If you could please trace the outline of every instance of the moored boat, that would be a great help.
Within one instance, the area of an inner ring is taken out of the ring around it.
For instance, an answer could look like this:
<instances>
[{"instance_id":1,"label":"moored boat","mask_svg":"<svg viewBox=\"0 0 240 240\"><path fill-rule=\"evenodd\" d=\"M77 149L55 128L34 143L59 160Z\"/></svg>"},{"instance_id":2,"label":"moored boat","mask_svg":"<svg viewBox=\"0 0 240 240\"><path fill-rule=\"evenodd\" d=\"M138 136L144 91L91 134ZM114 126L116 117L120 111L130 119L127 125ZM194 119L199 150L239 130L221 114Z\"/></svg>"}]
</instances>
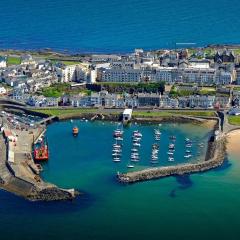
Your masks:
<instances>
[{"instance_id":1,"label":"moored boat","mask_svg":"<svg viewBox=\"0 0 240 240\"><path fill-rule=\"evenodd\" d=\"M77 136L79 132L79 131L78 127L74 126L76 127L73 127L72 132L73 136Z\"/></svg>"},{"instance_id":2,"label":"moored boat","mask_svg":"<svg viewBox=\"0 0 240 240\"><path fill-rule=\"evenodd\" d=\"M127 168L134 168L134 165L130 164L129 165L128 163Z\"/></svg>"},{"instance_id":3,"label":"moored boat","mask_svg":"<svg viewBox=\"0 0 240 240\"><path fill-rule=\"evenodd\" d=\"M43 140L41 144L39 147L35 147L34 150L34 160L37 161L47 161L49 158L49 154L48 145L46 142L45 144Z\"/></svg>"}]
</instances>

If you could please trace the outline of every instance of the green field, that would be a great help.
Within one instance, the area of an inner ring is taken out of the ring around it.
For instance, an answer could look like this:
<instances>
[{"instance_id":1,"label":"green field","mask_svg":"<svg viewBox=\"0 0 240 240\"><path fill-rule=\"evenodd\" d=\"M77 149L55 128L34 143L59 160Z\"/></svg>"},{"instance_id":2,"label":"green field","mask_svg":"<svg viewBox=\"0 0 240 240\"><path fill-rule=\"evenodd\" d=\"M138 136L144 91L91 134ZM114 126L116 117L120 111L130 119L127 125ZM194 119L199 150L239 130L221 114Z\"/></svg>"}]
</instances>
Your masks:
<instances>
[{"instance_id":1,"label":"green field","mask_svg":"<svg viewBox=\"0 0 240 240\"><path fill-rule=\"evenodd\" d=\"M228 118L229 124L236 125L240 125L240 116L228 116Z\"/></svg>"},{"instance_id":2,"label":"green field","mask_svg":"<svg viewBox=\"0 0 240 240\"><path fill-rule=\"evenodd\" d=\"M181 115L185 116L200 117L214 117L216 116L214 111L192 111L178 110L172 111L174 110L165 111L166 110L162 111L137 111L133 112L133 116L140 117L162 117L177 116Z\"/></svg>"},{"instance_id":3,"label":"green field","mask_svg":"<svg viewBox=\"0 0 240 240\"><path fill-rule=\"evenodd\" d=\"M199 111L181 110L153 111L149 111L145 110L147 111L133 111L133 117L166 117L177 116L184 115L182 116L202 117L214 117L216 116L214 111ZM55 116L65 116L82 114L87 113L104 113L104 110L102 111L98 109L94 108L85 108L67 109L61 108L55 109L57 108L53 108L51 109L38 109L35 111L40 112L48 115ZM110 110L106 111L106 114L119 114L123 111L121 110L113 109L115 110Z\"/></svg>"},{"instance_id":4,"label":"green field","mask_svg":"<svg viewBox=\"0 0 240 240\"><path fill-rule=\"evenodd\" d=\"M60 97L65 94L72 95L76 95L80 93L84 94L85 95L90 95L92 91L85 89L76 89L78 88L72 89L70 84L68 83L56 83L49 87L43 88L41 94L45 96L46 97Z\"/></svg>"},{"instance_id":5,"label":"green field","mask_svg":"<svg viewBox=\"0 0 240 240\"><path fill-rule=\"evenodd\" d=\"M7 64L8 66L13 65L18 65L22 62L21 61L20 57L8 57L7 60Z\"/></svg>"},{"instance_id":6,"label":"green field","mask_svg":"<svg viewBox=\"0 0 240 240\"><path fill-rule=\"evenodd\" d=\"M59 108L59 109L54 108L52 109L38 109L34 110L34 111L46 114L50 116L64 116L80 114L89 113L97 113L98 111L98 110L93 108L91 109L84 108L68 109L63 109Z\"/></svg>"},{"instance_id":7,"label":"green field","mask_svg":"<svg viewBox=\"0 0 240 240\"><path fill-rule=\"evenodd\" d=\"M80 64L80 62L76 61L61 61L63 64L68 65L73 65Z\"/></svg>"}]
</instances>

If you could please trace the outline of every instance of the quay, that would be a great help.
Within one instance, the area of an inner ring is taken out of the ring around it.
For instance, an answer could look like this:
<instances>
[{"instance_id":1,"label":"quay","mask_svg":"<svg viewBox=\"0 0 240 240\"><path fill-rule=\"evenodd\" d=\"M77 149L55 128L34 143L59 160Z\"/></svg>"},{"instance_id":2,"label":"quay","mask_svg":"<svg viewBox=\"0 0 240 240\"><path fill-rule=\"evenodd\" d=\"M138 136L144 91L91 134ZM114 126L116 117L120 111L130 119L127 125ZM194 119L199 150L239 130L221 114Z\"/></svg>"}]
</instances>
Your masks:
<instances>
[{"instance_id":1,"label":"quay","mask_svg":"<svg viewBox=\"0 0 240 240\"><path fill-rule=\"evenodd\" d=\"M45 126L37 124L37 126L17 129L6 119L10 117L2 115L0 119L1 126L0 143L0 188L32 201L37 201L70 200L76 197L78 193L73 189L62 189L53 184L43 181L40 176L41 169L38 166L34 161L32 154L33 146L37 139L43 135L46 131Z\"/></svg>"}]
</instances>

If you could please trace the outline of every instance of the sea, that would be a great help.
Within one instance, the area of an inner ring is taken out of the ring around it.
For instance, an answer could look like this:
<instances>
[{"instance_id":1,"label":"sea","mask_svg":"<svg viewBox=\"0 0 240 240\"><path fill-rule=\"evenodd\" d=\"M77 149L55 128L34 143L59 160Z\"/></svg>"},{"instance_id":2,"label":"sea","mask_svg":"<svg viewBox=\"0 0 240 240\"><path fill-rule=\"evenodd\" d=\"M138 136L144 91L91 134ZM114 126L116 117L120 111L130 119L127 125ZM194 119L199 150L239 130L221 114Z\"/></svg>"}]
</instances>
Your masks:
<instances>
[{"instance_id":1,"label":"sea","mask_svg":"<svg viewBox=\"0 0 240 240\"><path fill-rule=\"evenodd\" d=\"M49 48L60 51L67 51L73 53L85 52L88 53L124 53L133 51L136 48L152 49L181 47L202 46L209 44L222 43L234 44L235 43L240 43L240 20L239 16L240 6L239 0L172 0L168 1L164 0L95 0L88 1L82 0L43 0L39 1L35 0L0 0L0 48L27 49L38 49ZM179 45L175 43L194 43L197 45Z\"/></svg>"},{"instance_id":2,"label":"sea","mask_svg":"<svg viewBox=\"0 0 240 240\"><path fill-rule=\"evenodd\" d=\"M240 166L239 157L229 154L223 166L209 172L190 175L168 177L162 179L127 185L120 184L116 180L116 172L132 171L126 168L129 162L132 145L132 134L134 130L139 130L143 134L140 150L140 162L135 165L135 169L143 169L151 166L150 162L151 148L154 141L154 129L159 129L162 133L160 140L159 159L158 166L167 166L173 164L198 161L203 155L211 129L204 126L188 124L175 124L165 123L161 125L132 125L124 129L121 163L113 163L112 158L112 146L115 142L112 135L118 124L109 122L87 122L83 120L74 120L54 123L48 126L46 135L48 140L50 151L50 159L43 166L42 178L64 188L75 188L82 194L74 200L58 202L30 202L5 191L0 191L0 239L7 239L56 239L60 240L71 239L110 239L136 239L140 240L147 239L197 239L239 239L240 230L239 226ZM167 153L171 135L176 136L174 163L168 162ZM190 138L193 142L191 159L184 159L185 147L185 138ZM72 126L78 126L80 132L76 138L72 136ZM203 143L204 147L199 149L198 143Z\"/></svg>"}]
</instances>

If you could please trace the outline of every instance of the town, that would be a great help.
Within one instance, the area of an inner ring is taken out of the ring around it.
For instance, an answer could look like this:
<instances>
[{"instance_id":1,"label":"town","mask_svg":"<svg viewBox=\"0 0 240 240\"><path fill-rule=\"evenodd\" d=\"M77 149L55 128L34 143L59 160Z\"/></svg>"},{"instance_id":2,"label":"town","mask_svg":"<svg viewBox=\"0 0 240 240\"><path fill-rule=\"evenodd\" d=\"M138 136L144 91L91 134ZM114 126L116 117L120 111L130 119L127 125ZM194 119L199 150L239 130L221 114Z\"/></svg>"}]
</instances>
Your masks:
<instances>
[{"instance_id":1,"label":"town","mask_svg":"<svg viewBox=\"0 0 240 240\"><path fill-rule=\"evenodd\" d=\"M188 108L195 109L222 109L236 107L232 113L236 115L240 114L237 107L240 103L240 56L239 50L224 48L210 48L146 51L137 48L132 54L115 55L92 54L64 61L60 59L54 60L43 57L35 57L29 54L22 54L14 57L10 55L0 57L0 77L1 83L0 94L6 97L26 104L31 107L46 108L63 106L76 107L131 108L145 108L152 107L156 108L179 109Z\"/></svg>"}]
</instances>

